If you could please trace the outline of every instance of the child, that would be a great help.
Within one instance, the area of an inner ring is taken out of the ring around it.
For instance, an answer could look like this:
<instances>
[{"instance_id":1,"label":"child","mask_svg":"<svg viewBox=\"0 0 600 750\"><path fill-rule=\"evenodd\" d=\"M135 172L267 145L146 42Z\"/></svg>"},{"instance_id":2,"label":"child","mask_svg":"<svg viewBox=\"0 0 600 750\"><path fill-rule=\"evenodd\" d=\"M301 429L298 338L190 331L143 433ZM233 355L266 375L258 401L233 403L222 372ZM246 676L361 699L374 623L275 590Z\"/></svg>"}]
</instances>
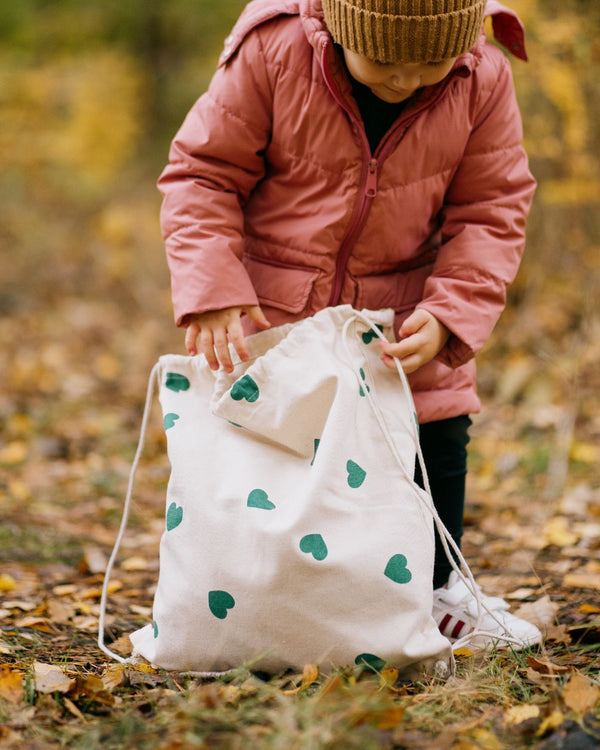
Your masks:
<instances>
[{"instance_id":1,"label":"child","mask_svg":"<svg viewBox=\"0 0 600 750\"><path fill-rule=\"evenodd\" d=\"M255 0L249 3L228 39L208 91L192 108L171 147L170 162L158 182L163 195L162 224L167 245L177 326L185 327L188 354L204 353L211 368L233 370L227 342L246 360L245 334L309 316L328 305L349 304L358 309L395 309L398 342L382 344L382 362L392 368L397 357L410 379L421 427L421 441L436 509L458 545L462 534L469 414L479 410L473 357L485 342L505 304L505 289L516 273L523 247L525 221L535 187L521 143L521 124L508 63L502 51L484 41L485 0ZM476 602L448 562L437 540L433 612L441 631L453 641L465 635L476 624ZM483 597L494 617L486 616L482 626L491 634L478 642L487 646L508 632L530 645L541 640L538 628L511 615L502 599ZM490 0L496 35L525 60L520 23L511 11Z\"/></svg>"}]
</instances>

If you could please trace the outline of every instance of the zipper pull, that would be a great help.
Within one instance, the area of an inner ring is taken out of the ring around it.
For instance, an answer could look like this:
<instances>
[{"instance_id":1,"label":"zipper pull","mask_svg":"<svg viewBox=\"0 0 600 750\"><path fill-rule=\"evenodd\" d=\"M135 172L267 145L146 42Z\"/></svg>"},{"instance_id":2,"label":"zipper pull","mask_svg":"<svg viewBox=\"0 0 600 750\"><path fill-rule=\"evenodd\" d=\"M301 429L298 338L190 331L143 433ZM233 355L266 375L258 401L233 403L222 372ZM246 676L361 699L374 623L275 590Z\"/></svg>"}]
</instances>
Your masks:
<instances>
[{"instance_id":1,"label":"zipper pull","mask_svg":"<svg viewBox=\"0 0 600 750\"><path fill-rule=\"evenodd\" d=\"M377 171L378 163L376 159L372 158L368 163L368 169L366 183L366 196L370 198L374 198L377 193Z\"/></svg>"}]
</instances>

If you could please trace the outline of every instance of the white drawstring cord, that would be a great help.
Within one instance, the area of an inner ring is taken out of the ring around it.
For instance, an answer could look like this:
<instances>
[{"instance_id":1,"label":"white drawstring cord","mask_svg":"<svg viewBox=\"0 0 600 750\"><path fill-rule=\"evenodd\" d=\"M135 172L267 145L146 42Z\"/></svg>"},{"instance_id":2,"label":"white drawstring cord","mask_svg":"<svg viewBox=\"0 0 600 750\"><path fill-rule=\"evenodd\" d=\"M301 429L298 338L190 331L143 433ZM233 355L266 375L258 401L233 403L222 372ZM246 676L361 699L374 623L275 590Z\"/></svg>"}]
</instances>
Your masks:
<instances>
[{"instance_id":1,"label":"white drawstring cord","mask_svg":"<svg viewBox=\"0 0 600 750\"><path fill-rule=\"evenodd\" d=\"M398 451L380 412L369 390L364 388L365 393L387 442L400 467L420 502L427 507L437 529L443 549L452 567L477 602L477 620L471 632L453 644L453 649L458 649L467 645L477 636L486 636L520 646L525 645L523 641L509 633L502 636L482 630L480 626L485 612L506 631L506 626L484 603L473 575L460 549L444 525L433 504L430 486L418 435L416 422L410 422L416 451L423 478L425 490L431 503L425 502L422 494L416 491L414 477L410 475ZM353 358L348 343L349 339L348 330L350 325L358 319L365 323L381 340L387 342L386 338L368 316L358 311L353 311L355 316L346 320L342 332L344 346L351 362ZM412 393L406 376L397 358L394 358L396 368L409 403L414 408ZM461 564L458 566L450 550L450 546ZM362 388L362 378L357 370L356 376Z\"/></svg>"},{"instance_id":2,"label":"white drawstring cord","mask_svg":"<svg viewBox=\"0 0 600 750\"><path fill-rule=\"evenodd\" d=\"M152 406L155 385L160 387L160 363L157 362L153 367L149 376L145 403L137 448L132 464L121 522L115 543L106 568L100 603L100 608L98 630L98 646L107 655L122 664L131 663L135 655L125 658L117 654L108 648L104 642L105 618L110 579L114 565L127 525L132 498L135 477L144 447L146 431ZM210 678L220 677L231 672L232 670L217 672L193 672L185 673L195 677Z\"/></svg>"},{"instance_id":3,"label":"white drawstring cord","mask_svg":"<svg viewBox=\"0 0 600 750\"><path fill-rule=\"evenodd\" d=\"M100 607L98 631L98 646L106 654L120 663L126 663L131 660L124 658L110 650L104 643L104 634L106 607L111 573L127 526L132 497L135 476L143 450L148 420L151 410L155 384L159 385L158 381L160 364L156 363L153 367L149 377L145 404L140 431L140 436L130 472L128 485L121 522L116 540L106 568L100 603Z\"/></svg>"}]
</instances>

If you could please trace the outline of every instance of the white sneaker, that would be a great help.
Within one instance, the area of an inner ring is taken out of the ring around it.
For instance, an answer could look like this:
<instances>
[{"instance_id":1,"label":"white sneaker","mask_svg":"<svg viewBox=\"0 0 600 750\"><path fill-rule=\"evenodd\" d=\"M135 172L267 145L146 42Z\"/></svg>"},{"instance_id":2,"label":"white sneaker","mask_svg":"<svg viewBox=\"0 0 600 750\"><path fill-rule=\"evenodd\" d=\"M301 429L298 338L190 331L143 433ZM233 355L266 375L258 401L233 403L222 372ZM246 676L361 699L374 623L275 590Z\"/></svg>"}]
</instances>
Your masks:
<instances>
[{"instance_id":1,"label":"white sneaker","mask_svg":"<svg viewBox=\"0 0 600 750\"><path fill-rule=\"evenodd\" d=\"M501 598L485 596L477 585L482 607L482 616L476 634L466 644L466 648L484 649L494 647L510 646L516 650L542 642L542 634L536 626L509 613L509 604ZM443 587L434 590L433 603L433 616L441 633L453 643L463 638L473 631L477 625L478 615L478 601L455 571L452 571L447 584Z\"/></svg>"}]
</instances>

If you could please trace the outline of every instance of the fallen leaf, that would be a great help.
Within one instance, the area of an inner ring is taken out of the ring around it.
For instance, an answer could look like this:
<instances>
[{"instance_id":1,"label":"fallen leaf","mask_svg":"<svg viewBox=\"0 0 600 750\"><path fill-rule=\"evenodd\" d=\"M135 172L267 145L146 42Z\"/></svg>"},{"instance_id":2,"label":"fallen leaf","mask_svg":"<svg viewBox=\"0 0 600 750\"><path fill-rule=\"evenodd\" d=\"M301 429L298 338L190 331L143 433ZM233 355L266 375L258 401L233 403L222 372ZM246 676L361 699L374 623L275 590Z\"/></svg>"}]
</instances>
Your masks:
<instances>
[{"instance_id":1,"label":"fallen leaf","mask_svg":"<svg viewBox=\"0 0 600 750\"><path fill-rule=\"evenodd\" d=\"M84 698L103 705L113 705L115 702L115 698L106 688L102 679L93 675L82 676L78 675L75 679L74 684L69 691L70 697L75 701Z\"/></svg>"},{"instance_id":2,"label":"fallen leaf","mask_svg":"<svg viewBox=\"0 0 600 750\"><path fill-rule=\"evenodd\" d=\"M13 591L16 587L16 581L11 575L7 574L0 574L0 592L7 593L5 592Z\"/></svg>"},{"instance_id":3,"label":"fallen leaf","mask_svg":"<svg viewBox=\"0 0 600 750\"><path fill-rule=\"evenodd\" d=\"M303 669L301 681L300 685L295 688L286 689L281 692L286 695L296 695L305 690L318 680L319 676L319 667L314 664L306 664Z\"/></svg>"},{"instance_id":4,"label":"fallen leaf","mask_svg":"<svg viewBox=\"0 0 600 750\"><path fill-rule=\"evenodd\" d=\"M48 615L53 622L59 624L67 624L71 622L75 615L75 606L69 602L65 601L62 599L52 599L47 601L46 606Z\"/></svg>"},{"instance_id":5,"label":"fallen leaf","mask_svg":"<svg viewBox=\"0 0 600 750\"><path fill-rule=\"evenodd\" d=\"M587 442L582 442L572 441L570 452L570 458L574 461L587 464L598 464L599 453L598 446L595 444Z\"/></svg>"},{"instance_id":6,"label":"fallen leaf","mask_svg":"<svg viewBox=\"0 0 600 750\"><path fill-rule=\"evenodd\" d=\"M600 607L586 603L583 603L577 610L581 612L587 614L600 613Z\"/></svg>"},{"instance_id":7,"label":"fallen leaf","mask_svg":"<svg viewBox=\"0 0 600 750\"><path fill-rule=\"evenodd\" d=\"M570 644L572 641L569 631L568 626L564 624L560 624L558 625L553 625L549 626L544 629L544 636L547 641L553 641L557 643Z\"/></svg>"},{"instance_id":8,"label":"fallen leaf","mask_svg":"<svg viewBox=\"0 0 600 750\"><path fill-rule=\"evenodd\" d=\"M37 605L36 603L28 601L16 600L7 600L3 602L3 607L6 609L18 609L22 611L30 611L35 609Z\"/></svg>"},{"instance_id":9,"label":"fallen leaf","mask_svg":"<svg viewBox=\"0 0 600 750\"><path fill-rule=\"evenodd\" d=\"M568 547L573 545L579 540L579 536L569 528L570 523L568 518L561 516L556 516L548 521L545 526L542 533L543 538L546 545L555 545L559 547Z\"/></svg>"},{"instance_id":10,"label":"fallen leaf","mask_svg":"<svg viewBox=\"0 0 600 750\"><path fill-rule=\"evenodd\" d=\"M535 589L527 588L519 588L505 596L506 599L513 600L521 601L527 599L535 594Z\"/></svg>"},{"instance_id":11,"label":"fallen leaf","mask_svg":"<svg viewBox=\"0 0 600 750\"><path fill-rule=\"evenodd\" d=\"M126 673L127 667L123 664L118 664L114 665L110 665L104 672L101 677L103 683L105 688L110 691L114 690L117 687L125 683L127 675ZM115 644L111 644L112 647Z\"/></svg>"},{"instance_id":12,"label":"fallen leaf","mask_svg":"<svg viewBox=\"0 0 600 750\"><path fill-rule=\"evenodd\" d=\"M19 628L29 628L37 630L41 632L52 633L53 631L48 618L43 617L29 616L20 619L15 622L15 626Z\"/></svg>"},{"instance_id":13,"label":"fallen leaf","mask_svg":"<svg viewBox=\"0 0 600 750\"><path fill-rule=\"evenodd\" d=\"M532 718L536 718L540 716L540 709L537 705L527 704L510 707L505 713L504 718L506 724L510 726L517 725Z\"/></svg>"},{"instance_id":14,"label":"fallen leaf","mask_svg":"<svg viewBox=\"0 0 600 750\"><path fill-rule=\"evenodd\" d=\"M12 466L23 462L27 456L27 442L20 440L16 440L5 445L0 451L0 464Z\"/></svg>"},{"instance_id":15,"label":"fallen leaf","mask_svg":"<svg viewBox=\"0 0 600 750\"><path fill-rule=\"evenodd\" d=\"M82 599L100 598L102 591L102 587L95 587L84 590L81 594ZM123 585L121 581L114 579L108 586L107 591L108 595L114 593L122 589Z\"/></svg>"},{"instance_id":16,"label":"fallen leaf","mask_svg":"<svg viewBox=\"0 0 600 750\"><path fill-rule=\"evenodd\" d=\"M68 697L64 696L62 700L64 705L71 714L80 720L85 721L85 717L82 713L77 707Z\"/></svg>"},{"instance_id":17,"label":"fallen leaf","mask_svg":"<svg viewBox=\"0 0 600 750\"><path fill-rule=\"evenodd\" d=\"M563 690L563 699L565 704L569 709L578 713L582 716L584 716L593 709L600 698L600 687L580 672L575 672L570 677Z\"/></svg>"},{"instance_id":18,"label":"fallen leaf","mask_svg":"<svg viewBox=\"0 0 600 750\"><path fill-rule=\"evenodd\" d=\"M124 559L120 565L120 569L130 572L140 571L144 571L148 569L149 565L148 560L140 556L134 556Z\"/></svg>"},{"instance_id":19,"label":"fallen leaf","mask_svg":"<svg viewBox=\"0 0 600 750\"><path fill-rule=\"evenodd\" d=\"M551 601L550 597L546 595L535 601L523 603L513 612L516 616L526 620L534 624L541 629L543 629L554 622L557 613L560 607L557 603Z\"/></svg>"},{"instance_id":20,"label":"fallen leaf","mask_svg":"<svg viewBox=\"0 0 600 750\"><path fill-rule=\"evenodd\" d=\"M67 596L73 594L77 592L78 588L75 584L62 584L56 586L52 588L53 593L57 596Z\"/></svg>"},{"instance_id":21,"label":"fallen leaf","mask_svg":"<svg viewBox=\"0 0 600 750\"><path fill-rule=\"evenodd\" d=\"M563 578L562 585L568 588L572 588L593 589L600 590L600 573L577 572L569 573Z\"/></svg>"},{"instance_id":22,"label":"fallen leaf","mask_svg":"<svg viewBox=\"0 0 600 750\"><path fill-rule=\"evenodd\" d=\"M564 722L565 718L564 714L558 710L554 710L541 722L537 730L536 734L539 738L548 732L557 728Z\"/></svg>"},{"instance_id":23,"label":"fallen leaf","mask_svg":"<svg viewBox=\"0 0 600 750\"><path fill-rule=\"evenodd\" d=\"M399 675L399 671L396 667L386 666L381 669L380 675L380 688L392 688L398 679Z\"/></svg>"},{"instance_id":24,"label":"fallen leaf","mask_svg":"<svg viewBox=\"0 0 600 750\"><path fill-rule=\"evenodd\" d=\"M540 658L530 655L527 656L527 661L530 667L539 673L553 675L564 674L572 670L570 666L563 666L556 664L550 660L545 658Z\"/></svg>"},{"instance_id":25,"label":"fallen leaf","mask_svg":"<svg viewBox=\"0 0 600 750\"><path fill-rule=\"evenodd\" d=\"M15 669L8 665L4 665L0 667L0 697L13 704L18 704L23 700L24 694L24 671Z\"/></svg>"},{"instance_id":26,"label":"fallen leaf","mask_svg":"<svg viewBox=\"0 0 600 750\"><path fill-rule=\"evenodd\" d=\"M40 693L51 693L55 692L64 693L68 693L76 681L64 674L60 667L39 662L34 662L34 674L36 691Z\"/></svg>"},{"instance_id":27,"label":"fallen leaf","mask_svg":"<svg viewBox=\"0 0 600 750\"><path fill-rule=\"evenodd\" d=\"M87 571L93 574L99 574L105 572L107 564L107 557L103 551L99 548L94 546L84 546L83 556L79 566L80 571L83 573Z\"/></svg>"}]
</instances>

